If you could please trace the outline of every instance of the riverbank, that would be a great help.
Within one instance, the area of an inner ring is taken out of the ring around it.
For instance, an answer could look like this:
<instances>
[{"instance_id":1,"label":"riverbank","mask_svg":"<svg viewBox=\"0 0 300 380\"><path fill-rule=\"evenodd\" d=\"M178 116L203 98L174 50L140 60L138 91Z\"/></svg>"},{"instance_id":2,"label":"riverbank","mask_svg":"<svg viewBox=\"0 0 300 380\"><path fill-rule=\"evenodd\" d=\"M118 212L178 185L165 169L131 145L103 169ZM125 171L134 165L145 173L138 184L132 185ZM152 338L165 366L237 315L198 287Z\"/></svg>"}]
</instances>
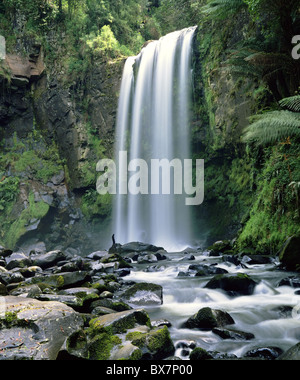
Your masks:
<instances>
[{"instance_id":1,"label":"riverbank","mask_svg":"<svg viewBox=\"0 0 300 380\"><path fill-rule=\"evenodd\" d=\"M249 255L241 256L189 249L182 252L170 253L159 247L140 243L132 243L112 248L114 253L107 251L94 252L84 257L67 255L61 251L45 252L33 251L27 255L0 248L0 359L5 360L27 359L67 360L84 360L148 359L152 360L179 359L183 360L226 359L288 359L297 352L300 339L300 321L298 313L300 302L300 274L282 269L277 257Z\"/></svg>"}]
</instances>

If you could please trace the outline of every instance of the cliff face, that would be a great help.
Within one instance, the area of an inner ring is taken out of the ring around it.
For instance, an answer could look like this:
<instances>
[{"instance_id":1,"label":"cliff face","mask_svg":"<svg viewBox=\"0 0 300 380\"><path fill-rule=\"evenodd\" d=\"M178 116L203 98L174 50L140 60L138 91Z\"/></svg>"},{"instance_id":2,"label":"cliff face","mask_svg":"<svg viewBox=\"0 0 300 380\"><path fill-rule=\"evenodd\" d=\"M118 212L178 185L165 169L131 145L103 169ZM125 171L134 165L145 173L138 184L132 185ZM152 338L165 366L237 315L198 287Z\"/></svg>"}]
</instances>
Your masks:
<instances>
[{"instance_id":1,"label":"cliff face","mask_svg":"<svg viewBox=\"0 0 300 380\"><path fill-rule=\"evenodd\" d=\"M94 215L89 209L97 200L94 192L96 173L95 169L97 161L104 156L111 157L113 149L115 122L119 89L123 65L123 60L111 62L100 60L94 63L86 73L85 82L78 84L75 80L69 85L67 75L56 75L57 67L45 63L42 47L33 40L26 44L26 54L8 54L2 64L0 104L0 135L2 143L0 164L1 184L0 190L2 198L0 212L1 230L0 243L12 248L34 246L39 242L49 250L59 247L72 250L85 251L92 248L107 247L100 230L104 228L103 219L109 218L110 204L104 206L105 210L99 213L98 224L89 225ZM93 196L89 203L85 208L84 201L87 192ZM96 233L97 239L90 239L94 228ZM98 199L98 209L103 208Z\"/></svg>"},{"instance_id":2,"label":"cliff face","mask_svg":"<svg viewBox=\"0 0 300 380\"><path fill-rule=\"evenodd\" d=\"M100 196L96 191L96 165L99 159L113 156L114 134L119 91L125 56L132 53L117 41L105 19L105 30L97 26L97 33L86 34L87 23L78 11L77 18L78 25L72 25L72 19L67 19L66 13L56 14L54 3L45 10L45 17L38 14L36 8L28 8L24 1L24 12L12 10L6 17L9 42L6 61L0 61L0 141L1 145L0 164L0 244L13 249L40 245L45 250L60 248L76 253L110 247L110 224L112 201L111 196ZM199 244L208 244L220 239L238 237L239 249L247 247L263 252L276 251L287 237L296 233L299 225L299 145L297 140L287 141L264 149L242 143L241 137L250 117L268 108L277 109L278 91L272 91L273 87L283 87L279 77L265 85L258 67L254 67L259 75L250 76L237 72L230 67L232 52L239 53L238 47L255 40L262 41L263 37L244 6L233 18L225 18L223 22L208 21L199 16L186 15L181 19L181 8L170 25L163 24L164 34L174 30L175 26L186 27L198 24L198 32L194 47L194 88L192 109L194 117L192 127L193 158L205 159L205 199L202 205L194 208L194 232ZM147 39L158 38L157 23L147 9L145 14L139 13L148 23L131 26L130 33L144 30ZM130 35L129 42L140 49L144 42L139 33ZM128 21L119 20L115 26L125 42L125 33L120 26ZM29 16L35 19L35 30L25 30ZM162 5L156 12L171 12ZM47 28L40 22L46 19ZM42 36L38 36L37 30L42 32Z\"/></svg>"}]
</instances>

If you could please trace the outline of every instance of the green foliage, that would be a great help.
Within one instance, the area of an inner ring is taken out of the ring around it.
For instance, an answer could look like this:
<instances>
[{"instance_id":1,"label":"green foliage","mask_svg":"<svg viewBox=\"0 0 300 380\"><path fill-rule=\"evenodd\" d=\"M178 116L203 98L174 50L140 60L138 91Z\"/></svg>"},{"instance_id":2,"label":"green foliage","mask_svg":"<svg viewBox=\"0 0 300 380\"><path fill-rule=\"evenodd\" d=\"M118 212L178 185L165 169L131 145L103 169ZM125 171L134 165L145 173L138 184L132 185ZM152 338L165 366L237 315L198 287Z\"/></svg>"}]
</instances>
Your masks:
<instances>
[{"instance_id":1,"label":"green foliage","mask_svg":"<svg viewBox=\"0 0 300 380\"><path fill-rule=\"evenodd\" d=\"M300 114L296 113L286 110L277 111L267 112L263 114L252 117L253 122L246 128L245 133L243 137L243 142L254 142L259 145L273 144L277 142L282 141L290 137L300 137Z\"/></svg>"},{"instance_id":2,"label":"green foliage","mask_svg":"<svg viewBox=\"0 0 300 380\"><path fill-rule=\"evenodd\" d=\"M102 195L98 194L96 190L92 189L86 191L86 192L82 199L81 209L84 215L87 219L91 220L95 218L107 217L111 215L112 209L112 195L110 194Z\"/></svg>"},{"instance_id":3,"label":"green foliage","mask_svg":"<svg viewBox=\"0 0 300 380\"><path fill-rule=\"evenodd\" d=\"M14 12L17 10L21 12L25 16L27 20L26 27L27 31L46 31L53 22L57 14L57 9L52 3L45 0L3 0L3 4L4 12Z\"/></svg>"},{"instance_id":4,"label":"green foliage","mask_svg":"<svg viewBox=\"0 0 300 380\"><path fill-rule=\"evenodd\" d=\"M3 147L2 153L0 156L0 172L5 173L4 167L10 166L12 171L16 177L27 177L32 176L37 179L46 184L52 177L60 172L63 168L63 161L60 159L57 148L54 143L46 148L42 136L37 132L36 137L30 136L27 141L21 142L15 135L14 140L14 145L9 147Z\"/></svg>"},{"instance_id":5,"label":"green foliage","mask_svg":"<svg viewBox=\"0 0 300 380\"><path fill-rule=\"evenodd\" d=\"M192 0L163 0L158 8L153 10L153 16L157 22L160 26L161 32L163 35L177 30L196 25L199 19L199 11L198 7L203 1L196 2Z\"/></svg>"},{"instance_id":6,"label":"green foliage","mask_svg":"<svg viewBox=\"0 0 300 380\"><path fill-rule=\"evenodd\" d=\"M4 244L12 249L14 249L17 243L21 236L22 236L27 232L26 227L30 222L31 220L36 219L41 219L46 216L49 210L49 205L42 201L36 202L35 203L34 194L30 192L29 199L29 204L27 208L22 211L19 217L12 223L6 223L3 220L2 226L4 230L2 230L2 238L4 238Z\"/></svg>"},{"instance_id":7,"label":"green foliage","mask_svg":"<svg viewBox=\"0 0 300 380\"><path fill-rule=\"evenodd\" d=\"M278 103L281 105L281 107L286 108L291 111L300 113L300 96L298 95L295 96L283 99Z\"/></svg>"},{"instance_id":8,"label":"green foliage","mask_svg":"<svg viewBox=\"0 0 300 380\"><path fill-rule=\"evenodd\" d=\"M244 8L245 8L245 4L243 0L213 0L201 8L201 12L208 17L214 19L222 19L220 20L226 19L233 16Z\"/></svg>"},{"instance_id":9,"label":"green foliage","mask_svg":"<svg viewBox=\"0 0 300 380\"><path fill-rule=\"evenodd\" d=\"M250 217L238 239L238 244L241 249L248 247L252 247L258 252L264 253L269 252L276 253L287 237L299 232L300 211L299 204L299 188L298 184L300 179L300 151L299 144L282 144L265 150L266 158L266 162L264 168L257 181L259 186L257 191L256 198L250 213Z\"/></svg>"},{"instance_id":10,"label":"green foliage","mask_svg":"<svg viewBox=\"0 0 300 380\"><path fill-rule=\"evenodd\" d=\"M3 177L0 181L0 213L10 210L11 205L14 204L15 201L19 193L19 183L20 181L18 177L9 177L3 176Z\"/></svg>"}]
</instances>

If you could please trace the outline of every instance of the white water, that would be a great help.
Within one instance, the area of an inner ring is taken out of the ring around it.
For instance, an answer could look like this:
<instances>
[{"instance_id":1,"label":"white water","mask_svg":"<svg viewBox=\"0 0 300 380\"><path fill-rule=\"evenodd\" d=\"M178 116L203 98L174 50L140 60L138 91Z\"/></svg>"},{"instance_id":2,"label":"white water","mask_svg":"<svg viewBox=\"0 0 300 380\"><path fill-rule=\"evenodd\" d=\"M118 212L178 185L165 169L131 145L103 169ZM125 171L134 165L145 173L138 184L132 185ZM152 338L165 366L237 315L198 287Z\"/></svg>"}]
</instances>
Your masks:
<instances>
[{"instance_id":1,"label":"white water","mask_svg":"<svg viewBox=\"0 0 300 380\"><path fill-rule=\"evenodd\" d=\"M286 286L277 287L281 279L295 274L276 270L276 266L272 264L264 265L252 265L245 269L240 268L228 263L223 263L221 258L202 256L196 256L196 263L201 263L205 264L218 263L218 267L226 269L230 273L246 273L258 283L253 294L249 296L230 297L220 289L215 290L203 288L212 276L202 277L176 277L180 271L186 271L189 265L195 263L195 261L181 261L183 254L170 254L171 261L163 261L158 263L162 270L157 272L144 272L146 265L137 265L134 271L125 279L140 282L146 282L155 283L163 286L163 305L146 309L150 316L151 320L160 319L167 319L173 324L169 329L175 346L179 341L194 341L196 345L209 351L217 351L222 353L233 354L241 358L246 352L259 347L278 347L285 351L300 341L300 295L294 294L297 289ZM210 331L204 331L193 329L181 328L181 324L204 307L210 307L228 312L236 322L228 328L253 333L255 340L224 340ZM280 313L282 307L294 308L285 315ZM177 349L176 355L181 356L181 349ZM187 355L181 359L188 359Z\"/></svg>"},{"instance_id":2,"label":"white water","mask_svg":"<svg viewBox=\"0 0 300 380\"><path fill-rule=\"evenodd\" d=\"M128 161L136 159L143 159L148 162L152 159L191 159L189 113L192 76L191 64L192 50L192 42L196 28L190 28L169 34L158 41L154 41L148 44L137 57L132 57L127 60L124 70L118 110L116 140L116 158L120 151L128 151ZM190 227L190 206L185 205L185 194L175 196L174 191L167 195L159 194L145 194L141 195L121 194L117 191L114 210L114 231L117 242L123 244L132 241L142 241L161 246L170 250L186 247L191 242ZM119 173L126 173L128 164L122 160L119 164ZM162 178L150 178L154 187L158 185L156 181L160 181L160 187ZM126 189L126 184L120 188Z\"/></svg>"}]
</instances>

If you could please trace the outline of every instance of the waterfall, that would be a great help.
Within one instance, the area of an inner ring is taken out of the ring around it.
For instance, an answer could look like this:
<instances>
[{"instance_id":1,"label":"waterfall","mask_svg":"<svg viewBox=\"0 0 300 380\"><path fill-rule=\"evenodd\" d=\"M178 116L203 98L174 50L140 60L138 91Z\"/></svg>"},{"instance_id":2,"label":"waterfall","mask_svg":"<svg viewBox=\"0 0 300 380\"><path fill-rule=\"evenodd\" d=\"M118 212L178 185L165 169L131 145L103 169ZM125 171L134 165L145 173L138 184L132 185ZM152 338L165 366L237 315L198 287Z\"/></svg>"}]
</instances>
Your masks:
<instances>
[{"instance_id":1,"label":"waterfall","mask_svg":"<svg viewBox=\"0 0 300 380\"><path fill-rule=\"evenodd\" d=\"M132 163L133 167L141 169L135 159L142 159L149 163L151 159L160 160L166 159L175 164L191 158L190 145L190 98L192 79L191 59L192 55L192 43L196 27L192 27L166 35L158 41L150 42L137 57L129 57L124 68L118 107L116 135L116 158L120 157L118 168L119 178L118 189L114 204L114 231L117 242L122 244L132 241L142 241L161 246L169 250L182 249L191 243L191 207L185 205L184 195L175 190L175 169L169 167L171 189L169 193L164 192L162 184L166 173L160 169L160 175L150 179L151 169L147 172L146 184L149 182L149 192L140 190L140 194L132 194L128 192L127 181L130 177L142 186L140 177L136 174L127 174L128 162Z\"/></svg>"}]
</instances>

